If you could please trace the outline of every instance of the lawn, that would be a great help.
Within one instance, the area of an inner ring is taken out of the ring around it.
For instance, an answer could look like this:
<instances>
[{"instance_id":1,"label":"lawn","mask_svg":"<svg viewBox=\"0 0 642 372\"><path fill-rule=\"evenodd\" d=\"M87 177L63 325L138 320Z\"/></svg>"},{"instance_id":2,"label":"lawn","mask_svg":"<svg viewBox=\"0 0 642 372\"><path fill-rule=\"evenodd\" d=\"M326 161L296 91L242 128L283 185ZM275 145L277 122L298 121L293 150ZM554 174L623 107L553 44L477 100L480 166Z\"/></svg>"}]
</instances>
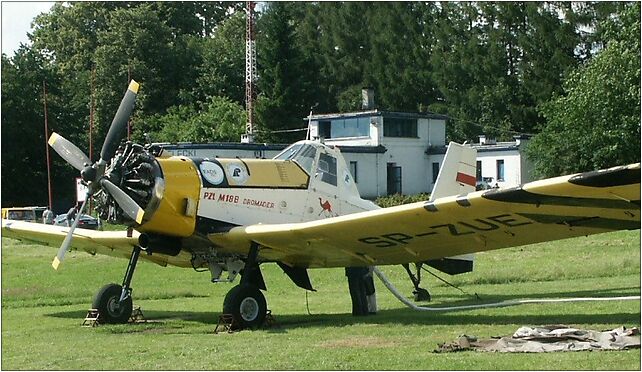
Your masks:
<instances>
[{"instance_id":1,"label":"lawn","mask_svg":"<svg viewBox=\"0 0 642 372\"><path fill-rule=\"evenodd\" d=\"M75 252L68 255L61 270L57 272L49 266L57 249L26 244L2 238L2 370L58 369L73 370L115 369L170 370L198 369L253 370L296 369L473 370L640 370L640 350L609 352L580 352L537 354L505 354L472 352L434 354L438 343L450 342L463 333L483 338L509 335L522 325L565 324L585 329L604 330L621 326L640 327L640 301L587 302L526 305L452 312L419 312L408 309L394 298L376 278L380 312L374 317L356 318L349 314L351 308L346 279L342 268L310 271L313 286L319 291L308 293L292 284L274 263L261 266L268 288L266 299L280 327L230 334L213 332L222 308L223 297L232 285L209 283L209 273L195 273L191 269L165 268L146 262L139 263L133 282L135 305L139 305L150 322L145 324L105 325L94 328L80 327L95 292L107 282L121 283L127 261ZM640 231L605 234L482 253L477 256L474 272L457 276L440 275L466 292L461 292L425 274L424 282L434 299L428 306L483 303L525 298L629 296L640 294ZM402 267L381 268L399 289L410 296L412 287Z\"/></svg>"}]
</instances>

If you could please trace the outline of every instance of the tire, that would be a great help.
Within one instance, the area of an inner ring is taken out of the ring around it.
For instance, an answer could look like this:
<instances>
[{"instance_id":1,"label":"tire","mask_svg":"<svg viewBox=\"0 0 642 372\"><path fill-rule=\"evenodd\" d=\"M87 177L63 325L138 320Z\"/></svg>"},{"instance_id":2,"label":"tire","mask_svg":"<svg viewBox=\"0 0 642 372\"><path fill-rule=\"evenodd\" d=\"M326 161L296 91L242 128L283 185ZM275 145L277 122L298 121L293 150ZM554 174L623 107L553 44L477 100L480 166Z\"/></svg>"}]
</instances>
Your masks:
<instances>
[{"instance_id":1,"label":"tire","mask_svg":"<svg viewBox=\"0 0 642 372\"><path fill-rule=\"evenodd\" d=\"M122 287L119 285L111 283L104 286L97 292L92 303L92 307L98 310L100 322L112 324L123 323L127 323L132 313L133 308L132 299L130 296L119 305L119 301L122 291Z\"/></svg>"},{"instance_id":2,"label":"tire","mask_svg":"<svg viewBox=\"0 0 642 372\"><path fill-rule=\"evenodd\" d=\"M241 329L250 328L254 329L262 325L265 319L267 311L267 307L265 298L262 293L257 287L250 285L237 285L230 290L227 294L224 301L223 313L232 315L234 320L233 327Z\"/></svg>"}]
</instances>

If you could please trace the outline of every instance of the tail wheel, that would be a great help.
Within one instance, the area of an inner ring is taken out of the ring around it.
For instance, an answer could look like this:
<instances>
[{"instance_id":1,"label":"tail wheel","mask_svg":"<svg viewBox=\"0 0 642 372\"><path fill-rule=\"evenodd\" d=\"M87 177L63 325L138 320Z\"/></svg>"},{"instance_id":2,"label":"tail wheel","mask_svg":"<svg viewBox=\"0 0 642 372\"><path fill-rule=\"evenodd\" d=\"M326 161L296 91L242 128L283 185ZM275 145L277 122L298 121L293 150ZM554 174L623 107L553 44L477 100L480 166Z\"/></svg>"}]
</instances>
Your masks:
<instances>
[{"instance_id":1,"label":"tail wheel","mask_svg":"<svg viewBox=\"0 0 642 372\"><path fill-rule=\"evenodd\" d=\"M250 285L237 285L231 289L225 297L223 311L226 314L232 314L234 320L234 324L239 328L258 328L264 321L266 316L267 310L266 300L262 293L257 287Z\"/></svg>"},{"instance_id":2,"label":"tail wheel","mask_svg":"<svg viewBox=\"0 0 642 372\"><path fill-rule=\"evenodd\" d=\"M94 298L92 305L92 307L98 310L100 321L106 323L127 323L132 313L133 308L132 299L131 297L127 297L123 302L119 302L122 290L121 286L113 283L103 286L98 292Z\"/></svg>"}]
</instances>

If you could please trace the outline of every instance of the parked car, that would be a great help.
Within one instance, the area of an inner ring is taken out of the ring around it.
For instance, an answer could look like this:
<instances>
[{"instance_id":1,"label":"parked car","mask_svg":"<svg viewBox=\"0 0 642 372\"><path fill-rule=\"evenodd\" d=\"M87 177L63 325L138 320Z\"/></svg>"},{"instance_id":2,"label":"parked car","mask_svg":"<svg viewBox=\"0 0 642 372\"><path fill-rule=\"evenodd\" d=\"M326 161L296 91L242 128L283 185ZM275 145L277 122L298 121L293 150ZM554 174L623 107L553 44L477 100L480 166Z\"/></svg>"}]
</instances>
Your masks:
<instances>
[{"instance_id":1,"label":"parked car","mask_svg":"<svg viewBox=\"0 0 642 372\"><path fill-rule=\"evenodd\" d=\"M97 230L100 229L100 225L98 219L86 214L82 214L78 223L77 227L80 228ZM67 214L60 214L55 217L54 221L54 225L59 226L67 226Z\"/></svg>"}]
</instances>

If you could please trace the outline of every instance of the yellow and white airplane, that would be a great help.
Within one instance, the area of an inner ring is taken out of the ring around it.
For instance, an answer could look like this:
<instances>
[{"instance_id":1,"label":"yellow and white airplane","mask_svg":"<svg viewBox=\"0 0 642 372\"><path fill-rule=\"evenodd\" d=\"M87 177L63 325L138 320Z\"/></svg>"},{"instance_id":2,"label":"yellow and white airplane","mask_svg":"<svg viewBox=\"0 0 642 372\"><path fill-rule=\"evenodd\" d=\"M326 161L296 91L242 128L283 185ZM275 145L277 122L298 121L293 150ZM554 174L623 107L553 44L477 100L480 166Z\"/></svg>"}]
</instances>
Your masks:
<instances>
[{"instance_id":1,"label":"yellow and white airplane","mask_svg":"<svg viewBox=\"0 0 642 372\"><path fill-rule=\"evenodd\" d=\"M223 312L232 314L238 327L256 327L265 320L267 305L261 290L266 288L260 269L262 263L277 263L297 286L313 291L306 269L335 267L358 268L380 265L427 263L447 272L456 273L473 269L470 253L624 229L640 229L640 164L537 181L516 188L475 191L475 152L468 147L451 143L431 199L423 202L382 209L360 197L352 177L339 150L314 141L300 141L287 148L273 159L209 159L169 156L158 146L127 143L121 146L128 118L134 107L138 84L132 81L111 125L102 148L100 160L92 164L82 151L58 134L52 135L48 143L79 172L88 189L88 198L93 197L103 218L130 226L129 230L120 232L76 229L77 219L70 228L9 220L2 220L2 236L50 245L62 245L52 265L57 269L69 249L83 250L92 254L104 254L130 259L122 285L110 284L99 290L93 303L104 322L126 322L132 311L131 280L139 257L163 266L169 265L211 271L211 281L233 281L240 272L240 283L232 288L225 297ZM357 278L350 286L354 306L369 294L363 280Z\"/></svg>"}]
</instances>

